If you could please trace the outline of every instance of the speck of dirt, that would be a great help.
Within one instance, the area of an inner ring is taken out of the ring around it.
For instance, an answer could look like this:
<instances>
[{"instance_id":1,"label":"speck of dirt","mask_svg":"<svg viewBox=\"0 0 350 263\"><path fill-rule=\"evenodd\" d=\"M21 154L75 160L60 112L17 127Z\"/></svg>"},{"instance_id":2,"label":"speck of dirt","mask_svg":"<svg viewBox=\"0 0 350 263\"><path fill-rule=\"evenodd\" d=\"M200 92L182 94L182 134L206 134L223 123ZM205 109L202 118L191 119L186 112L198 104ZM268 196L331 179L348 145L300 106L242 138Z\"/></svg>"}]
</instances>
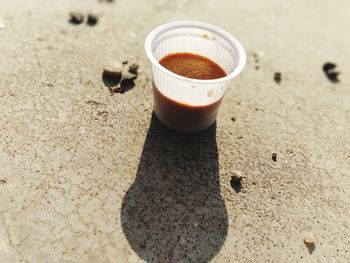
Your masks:
<instances>
[{"instance_id":1,"label":"speck of dirt","mask_svg":"<svg viewBox=\"0 0 350 263\"><path fill-rule=\"evenodd\" d=\"M280 84L282 80L282 74L279 72L275 72L274 75L274 79L277 84Z\"/></svg>"},{"instance_id":2,"label":"speck of dirt","mask_svg":"<svg viewBox=\"0 0 350 263\"><path fill-rule=\"evenodd\" d=\"M85 103L92 106L102 106L106 104L102 103L101 103L94 100L88 100L90 101L86 101Z\"/></svg>"},{"instance_id":3,"label":"speck of dirt","mask_svg":"<svg viewBox=\"0 0 350 263\"><path fill-rule=\"evenodd\" d=\"M6 180L2 179L0 179L0 184L6 184L7 183Z\"/></svg>"},{"instance_id":4,"label":"speck of dirt","mask_svg":"<svg viewBox=\"0 0 350 263\"><path fill-rule=\"evenodd\" d=\"M128 61L126 60L121 63L124 65L128 64Z\"/></svg>"},{"instance_id":5,"label":"speck of dirt","mask_svg":"<svg viewBox=\"0 0 350 263\"><path fill-rule=\"evenodd\" d=\"M98 22L98 18L97 16L92 14L88 14L87 23L89 26L95 26Z\"/></svg>"},{"instance_id":6,"label":"speck of dirt","mask_svg":"<svg viewBox=\"0 0 350 263\"><path fill-rule=\"evenodd\" d=\"M231 117L231 119L234 123L236 120L236 118L235 117Z\"/></svg>"},{"instance_id":7,"label":"speck of dirt","mask_svg":"<svg viewBox=\"0 0 350 263\"><path fill-rule=\"evenodd\" d=\"M335 83L339 82L338 76L340 73L341 72L337 71L336 70L337 65L333 63L329 62L328 62L323 65L323 70L328 79L333 83Z\"/></svg>"},{"instance_id":8,"label":"speck of dirt","mask_svg":"<svg viewBox=\"0 0 350 263\"><path fill-rule=\"evenodd\" d=\"M323 71L326 72L330 71L334 69L335 69L336 65L336 64L329 62L328 62L324 64L323 67Z\"/></svg>"},{"instance_id":9,"label":"speck of dirt","mask_svg":"<svg viewBox=\"0 0 350 263\"><path fill-rule=\"evenodd\" d=\"M97 116L99 116L105 121L107 121L108 113L108 111L99 111L97 114Z\"/></svg>"},{"instance_id":10,"label":"speck of dirt","mask_svg":"<svg viewBox=\"0 0 350 263\"><path fill-rule=\"evenodd\" d=\"M235 173L231 176L230 184L233 189L236 193L240 192L242 189L242 181L243 177Z\"/></svg>"},{"instance_id":11,"label":"speck of dirt","mask_svg":"<svg viewBox=\"0 0 350 263\"><path fill-rule=\"evenodd\" d=\"M273 153L272 156L272 160L275 162L277 162L277 153Z\"/></svg>"},{"instance_id":12,"label":"speck of dirt","mask_svg":"<svg viewBox=\"0 0 350 263\"><path fill-rule=\"evenodd\" d=\"M255 69L258 70L259 70L259 57L257 53L253 53L253 56L255 65Z\"/></svg>"},{"instance_id":13,"label":"speck of dirt","mask_svg":"<svg viewBox=\"0 0 350 263\"><path fill-rule=\"evenodd\" d=\"M111 96L112 96L116 93L117 87L108 87L108 88L110 95Z\"/></svg>"},{"instance_id":14,"label":"speck of dirt","mask_svg":"<svg viewBox=\"0 0 350 263\"><path fill-rule=\"evenodd\" d=\"M74 24L72 25L77 25L81 24L84 20L84 15L82 13L78 12L70 12L69 15L69 23Z\"/></svg>"},{"instance_id":15,"label":"speck of dirt","mask_svg":"<svg viewBox=\"0 0 350 263\"><path fill-rule=\"evenodd\" d=\"M138 73L139 65L135 63L134 63L130 65L129 68L129 72L134 74L137 75Z\"/></svg>"}]
</instances>

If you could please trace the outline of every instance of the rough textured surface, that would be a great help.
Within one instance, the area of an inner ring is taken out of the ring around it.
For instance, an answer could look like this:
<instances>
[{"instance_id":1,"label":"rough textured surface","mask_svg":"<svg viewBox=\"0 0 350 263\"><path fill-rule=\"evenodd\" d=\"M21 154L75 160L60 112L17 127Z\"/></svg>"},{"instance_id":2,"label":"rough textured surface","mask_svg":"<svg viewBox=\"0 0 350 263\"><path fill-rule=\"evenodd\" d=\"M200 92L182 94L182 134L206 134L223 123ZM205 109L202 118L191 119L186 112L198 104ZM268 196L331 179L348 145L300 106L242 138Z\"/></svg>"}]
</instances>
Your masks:
<instances>
[{"instance_id":1,"label":"rough textured surface","mask_svg":"<svg viewBox=\"0 0 350 263\"><path fill-rule=\"evenodd\" d=\"M183 0L179 1L133 1L121 0L111 3L95 1L1 0L0 15L5 26L0 33L0 262L196 262L350 262L350 40L349 36L350 6L347 0L331 1L242 1ZM205 133L192 137L176 135L162 127L152 116L151 71L143 50L143 41L147 33L158 24L174 19L189 19L206 21L224 28L241 40L249 56L245 72L236 80L221 106L217 125ZM135 88L123 94L110 95L101 78L105 60L127 61L141 65ZM97 14L100 21L94 26L72 25L68 22L70 10ZM321 69L325 61L338 64L340 83L331 83ZM305 231L312 233L318 242L311 255L303 241ZM243 176L241 191L236 193L229 184L233 173ZM283 80L278 86L273 79L274 72L282 72ZM272 152L277 152L277 163L271 160ZM265 56L252 56L262 50Z\"/></svg>"}]
</instances>

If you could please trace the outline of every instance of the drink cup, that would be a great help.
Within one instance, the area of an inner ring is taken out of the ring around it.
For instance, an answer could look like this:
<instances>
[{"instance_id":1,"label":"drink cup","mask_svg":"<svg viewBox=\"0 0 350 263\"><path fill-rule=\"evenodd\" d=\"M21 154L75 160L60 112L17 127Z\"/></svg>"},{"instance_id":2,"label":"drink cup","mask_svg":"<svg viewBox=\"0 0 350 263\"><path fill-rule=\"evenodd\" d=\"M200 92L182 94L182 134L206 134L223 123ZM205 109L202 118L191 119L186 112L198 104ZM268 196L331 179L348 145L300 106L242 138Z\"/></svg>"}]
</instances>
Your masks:
<instances>
[{"instance_id":1,"label":"drink cup","mask_svg":"<svg viewBox=\"0 0 350 263\"><path fill-rule=\"evenodd\" d=\"M152 65L153 80L154 110L155 114L161 123L171 129L179 132L188 133L194 133L202 131L208 128L215 122L220 104L233 78L239 74L244 68L246 61L246 54L241 44L230 34L222 29L212 25L200 22L190 21L178 21L161 25L153 30L147 37L145 41L145 47L146 53ZM191 53L203 56L215 62L224 69L227 75L221 78L205 80L188 78L174 73L162 66L159 62L163 57L175 53Z\"/></svg>"}]
</instances>

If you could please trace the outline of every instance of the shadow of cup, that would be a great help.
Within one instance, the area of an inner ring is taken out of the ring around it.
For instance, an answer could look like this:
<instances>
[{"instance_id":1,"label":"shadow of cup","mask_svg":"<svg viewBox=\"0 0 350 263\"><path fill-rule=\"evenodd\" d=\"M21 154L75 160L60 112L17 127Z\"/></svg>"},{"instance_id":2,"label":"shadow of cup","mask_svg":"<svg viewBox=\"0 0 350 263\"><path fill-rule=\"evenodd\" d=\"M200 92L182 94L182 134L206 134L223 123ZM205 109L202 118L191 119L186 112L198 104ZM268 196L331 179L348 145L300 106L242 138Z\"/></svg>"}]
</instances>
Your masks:
<instances>
[{"instance_id":1,"label":"shadow of cup","mask_svg":"<svg viewBox=\"0 0 350 263\"><path fill-rule=\"evenodd\" d=\"M228 217L226 208L220 194L218 155L216 141L216 125L201 133L192 135L178 134L163 127L153 115L140 160L135 181L124 196L121 213L121 222L124 233L132 248L140 257L148 262L208 262L216 255L222 246L227 235L228 225Z\"/></svg>"}]
</instances>

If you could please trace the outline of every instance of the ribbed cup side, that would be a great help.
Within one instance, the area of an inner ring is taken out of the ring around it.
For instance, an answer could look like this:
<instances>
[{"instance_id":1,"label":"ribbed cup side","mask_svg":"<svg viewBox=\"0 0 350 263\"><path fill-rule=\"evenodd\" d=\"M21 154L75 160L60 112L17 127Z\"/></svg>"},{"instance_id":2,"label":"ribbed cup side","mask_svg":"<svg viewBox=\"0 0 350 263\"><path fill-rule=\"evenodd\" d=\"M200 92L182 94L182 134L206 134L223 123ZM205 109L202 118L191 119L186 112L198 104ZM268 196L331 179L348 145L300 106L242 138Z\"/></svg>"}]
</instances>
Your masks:
<instances>
[{"instance_id":1,"label":"ribbed cup side","mask_svg":"<svg viewBox=\"0 0 350 263\"><path fill-rule=\"evenodd\" d=\"M153 85L154 99L154 110L157 117L163 124L171 129L179 132L188 133L194 133L202 131L208 128L215 122L221 100L209 105L203 106L193 106L182 104L172 100L161 93L155 85Z\"/></svg>"}]
</instances>

